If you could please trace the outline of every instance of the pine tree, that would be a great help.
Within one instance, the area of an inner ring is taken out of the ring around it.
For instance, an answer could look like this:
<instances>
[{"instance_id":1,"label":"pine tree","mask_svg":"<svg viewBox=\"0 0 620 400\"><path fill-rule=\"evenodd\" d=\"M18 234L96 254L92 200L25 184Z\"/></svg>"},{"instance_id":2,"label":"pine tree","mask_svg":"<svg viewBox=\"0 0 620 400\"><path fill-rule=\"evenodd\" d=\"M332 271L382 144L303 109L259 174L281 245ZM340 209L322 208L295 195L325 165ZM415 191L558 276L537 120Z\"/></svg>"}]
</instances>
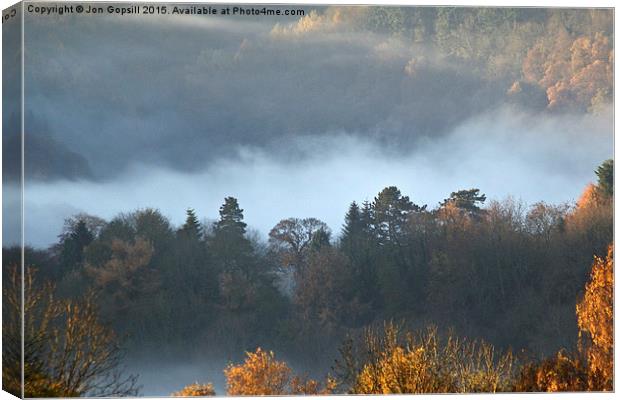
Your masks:
<instances>
[{"instance_id":1,"label":"pine tree","mask_svg":"<svg viewBox=\"0 0 620 400\"><path fill-rule=\"evenodd\" d=\"M181 228L178 233L186 238L198 240L202 239L203 233L203 228L199 222L194 210L191 208L186 209L186 220L184 224Z\"/></svg>"},{"instance_id":2,"label":"pine tree","mask_svg":"<svg viewBox=\"0 0 620 400\"><path fill-rule=\"evenodd\" d=\"M226 197L224 203L220 208L219 212L220 216L220 220L216 223L215 228L216 234L221 233L225 233L232 236L243 237L246 232L246 228L247 224L243 222L244 215L243 214L243 209L240 209L237 199L233 197Z\"/></svg>"},{"instance_id":3,"label":"pine tree","mask_svg":"<svg viewBox=\"0 0 620 400\"><path fill-rule=\"evenodd\" d=\"M214 225L214 234L209 243L211 251L218 264L219 271L243 271L247 276L251 273L253 263L252 256L253 251L252 244L245 236L247 223L243 222L243 210L239 206L237 199L233 197L226 197L224 203L220 208L220 218Z\"/></svg>"},{"instance_id":4,"label":"pine tree","mask_svg":"<svg viewBox=\"0 0 620 400\"><path fill-rule=\"evenodd\" d=\"M382 242L398 242L401 235L403 234L409 213L414 212L420 212L425 210L426 206L421 207L411 202L408 196L403 196L398 188L393 185L384 189L375 197L372 208L374 212L374 220L378 238Z\"/></svg>"},{"instance_id":5,"label":"pine tree","mask_svg":"<svg viewBox=\"0 0 620 400\"><path fill-rule=\"evenodd\" d=\"M464 190L460 190L456 192L452 192L449 198L444 200L439 206L444 207L450 205L472 214L480 213L481 209L478 204L482 205L486 201L486 197L484 194L480 194L480 189L475 189Z\"/></svg>"},{"instance_id":6,"label":"pine tree","mask_svg":"<svg viewBox=\"0 0 620 400\"><path fill-rule=\"evenodd\" d=\"M361 211L359 207L355 201L350 204L347 214L345 216L345 223L342 229L342 242L344 246L349 249L354 246L354 244L363 232L363 227Z\"/></svg>"},{"instance_id":7,"label":"pine tree","mask_svg":"<svg viewBox=\"0 0 620 400\"><path fill-rule=\"evenodd\" d=\"M62 244L61 257L61 261L63 270L71 270L76 268L82 264L84 260L84 250L94 239L94 235L88 228L84 220L79 220L71 232L67 236Z\"/></svg>"},{"instance_id":8,"label":"pine tree","mask_svg":"<svg viewBox=\"0 0 620 400\"><path fill-rule=\"evenodd\" d=\"M614 175L614 163L612 159L608 159L599 166L595 172L598 178L598 189L600 194L607 197L613 197L614 187L613 177Z\"/></svg>"},{"instance_id":9,"label":"pine tree","mask_svg":"<svg viewBox=\"0 0 620 400\"><path fill-rule=\"evenodd\" d=\"M322 248L330 246L330 236L331 236L330 232L324 229L318 229L312 236L310 244L310 249L316 252L321 250Z\"/></svg>"}]
</instances>

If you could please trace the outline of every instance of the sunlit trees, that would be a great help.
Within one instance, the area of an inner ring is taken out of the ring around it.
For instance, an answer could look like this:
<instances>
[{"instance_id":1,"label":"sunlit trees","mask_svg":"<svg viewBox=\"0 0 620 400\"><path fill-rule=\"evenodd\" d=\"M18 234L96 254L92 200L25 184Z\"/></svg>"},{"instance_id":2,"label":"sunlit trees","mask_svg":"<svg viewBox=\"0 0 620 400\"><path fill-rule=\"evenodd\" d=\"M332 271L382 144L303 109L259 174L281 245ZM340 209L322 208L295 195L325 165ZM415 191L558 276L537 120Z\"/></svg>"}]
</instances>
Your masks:
<instances>
[{"instance_id":1,"label":"sunlit trees","mask_svg":"<svg viewBox=\"0 0 620 400\"><path fill-rule=\"evenodd\" d=\"M496 392L508 390L513 374L513 358L511 353L498 354L490 344L456 338L449 336L442 340L434 327L419 333L404 332L401 327L392 323L386 323L382 331L370 329L366 330L356 349L350 346L341 348L342 357L336 369L340 377L348 377L352 384L349 388L350 393L365 394L444 393Z\"/></svg>"},{"instance_id":2,"label":"sunlit trees","mask_svg":"<svg viewBox=\"0 0 620 400\"><path fill-rule=\"evenodd\" d=\"M523 75L527 82L536 83L546 90L548 99L548 107L554 109L569 109L592 110L604 103L611 101L613 51L609 37L603 31L580 36L571 36L564 27L559 27L556 35L541 38L531 47L523 61Z\"/></svg>"},{"instance_id":3,"label":"sunlit trees","mask_svg":"<svg viewBox=\"0 0 620 400\"><path fill-rule=\"evenodd\" d=\"M35 281L34 268L28 267L24 279L24 301L23 306L24 318L24 396L29 397L122 396L137 395L136 376L124 374L120 367L123 354L119 347L114 332L100 322L94 297L87 295L78 300L57 300L54 295L54 287L51 283L40 284ZM3 379L7 389L13 393L20 394L19 384L21 379L20 362L16 357L20 355L20 349L12 349L3 360ZM15 267L10 286L4 288L4 307L11 308L4 315L18 315L21 311L21 296L19 276ZM5 339L9 339L12 346L21 345L20 340L13 340L21 334L21 325L18 318L11 318L3 324Z\"/></svg>"},{"instance_id":4,"label":"sunlit trees","mask_svg":"<svg viewBox=\"0 0 620 400\"><path fill-rule=\"evenodd\" d=\"M606 258L595 257L589 280L585 286L585 292L582 299L576 304L576 310L579 332L579 350L571 354L561 349L555 356L536 362L530 362L523 365L513 387L515 391L555 392L560 391L613 391L614 346L613 338L613 243L608 248L608 252Z\"/></svg>"},{"instance_id":5,"label":"sunlit trees","mask_svg":"<svg viewBox=\"0 0 620 400\"><path fill-rule=\"evenodd\" d=\"M211 383L202 384L197 382L186 386L184 388L177 392L172 393L171 396L176 397L183 397L206 396L215 396L216 393Z\"/></svg>"},{"instance_id":6,"label":"sunlit trees","mask_svg":"<svg viewBox=\"0 0 620 400\"><path fill-rule=\"evenodd\" d=\"M579 332L582 348L588 363L588 389L593 390L613 390L614 345L613 330L613 304L614 284L613 269L614 271L613 243L608 248L607 256L603 258L595 257L591 272L589 281L586 285L583 299L576 306L578 320Z\"/></svg>"},{"instance_id":7,"label":"sunlit trees","mask_svg":"<svg viewBox=\"0 0 620 400\"><path fill-rule=\"evenodd\" d=\"M514 384L514 391L521 392L550 392L581 391L587 390L587 372L582 359L577 354L569 354L565 351L560 351L554 356L543 360L539 362L530 362L523 365L520 370Z\"/></svg>"},{"instance_id":8,"label":"sunlit trees","mask_svg":"<svg viewBox=\"0 0 620 400\"><path fill-rule=\"evenodd\" d=\"M293 375L292 371L285 362L277 360L273 352L268 352L259 348L254 352L247 352L244 364L230 364L224 371L227 383L227 394L232 396L253 395L283 395L306 394L316 394L328 392L331 386L329 382L323 389L317 381Z\"/></svg>"}]
</instances>

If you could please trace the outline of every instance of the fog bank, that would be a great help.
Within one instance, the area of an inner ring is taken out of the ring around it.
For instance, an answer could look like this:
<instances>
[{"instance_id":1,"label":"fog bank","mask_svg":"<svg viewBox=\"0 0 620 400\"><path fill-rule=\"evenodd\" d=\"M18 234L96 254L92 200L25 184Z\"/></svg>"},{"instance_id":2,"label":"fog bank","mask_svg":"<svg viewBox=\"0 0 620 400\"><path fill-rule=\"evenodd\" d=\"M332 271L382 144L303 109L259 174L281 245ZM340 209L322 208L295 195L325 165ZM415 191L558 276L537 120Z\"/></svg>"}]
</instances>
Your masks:
<instances>
[{"instance_id":1,"label":"fog bank","mask_svg":"<svg viewBox=\"0 0 620 400\"><path fill-rule=\"evenodd\" d=\"M183 223L186 208L193 207L201 218L215 219L225 196L238 198L248 224L265 235L280 219L290 217L317 217L338 233L350 201L370 200L385 186L396 185L417 204L428 204L431 209L455 190L477 187L491 199L502 199L510 195L529 204L540 201L555 203L575 200L588 182L595 180L594 170L604 159L612 157L613 129L610 114L571 116L532 115L502 108L467 120L447 136L420 141L412 151L404 153L347 132L331 132L319 135L295 137L281 142L280 147L296 156L288 160L274 159L267 151L251 147L239 147L236 155L218 159L199 172L189 173L143 164L134 164L116 179L101 182L79 181L30 182L25 186L26 243L38 247L47 246L56 241L65 218L82 211L108 219L119 213L147 207L157 208L175 224ZM15 241L5 233L5 244ZM4 190L15 191L15 187L7 186Z\"/></svg>"}]
</instances>

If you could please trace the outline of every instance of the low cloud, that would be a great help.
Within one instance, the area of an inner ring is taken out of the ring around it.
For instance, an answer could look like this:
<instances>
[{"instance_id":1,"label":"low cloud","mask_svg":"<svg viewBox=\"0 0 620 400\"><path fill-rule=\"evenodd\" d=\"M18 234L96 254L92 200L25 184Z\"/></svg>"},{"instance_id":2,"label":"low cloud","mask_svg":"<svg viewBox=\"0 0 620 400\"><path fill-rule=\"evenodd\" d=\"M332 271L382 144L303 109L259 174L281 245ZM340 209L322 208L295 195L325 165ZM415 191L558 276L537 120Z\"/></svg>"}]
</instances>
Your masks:
<instances>
[{"instance_id":1,"label":"low cloud","mask_svg":"<svg viewBox=\"0 0 620 400\"><path fill-rule=\"evenodd\" d=\"M486 193L489 199L501 199L512 196L529 204L540 201L556 203L574 201L588 182L595 180L594 170L603 160L612 157L611 109L602 114L570 117L526 114L505 107L467 120L443 138L421 141L410 151L403 152L347 132L332 132L317 136L296 137L280 143L281 150L296 155L288 159L274 158L268 151L254 147L239 147L233 156L220 158L202 170L190 173L144 164L134 164L115 179L102 182L84 181L32 182L26 186L26 237L28 244L45 247L55 241L65 218L81 211L109 219L119 213L146 207L158 208L177 225L183 222L186 207L192 207L204 218L215 219L225 196L236 196L245 212L246 222L264 235L283 217L316 217L326 222L338 233L349 202L370 200L384 187L395 184L417 204L428 204L431 209L455 190L475 187Z\"/></svg>"}]
</instances>

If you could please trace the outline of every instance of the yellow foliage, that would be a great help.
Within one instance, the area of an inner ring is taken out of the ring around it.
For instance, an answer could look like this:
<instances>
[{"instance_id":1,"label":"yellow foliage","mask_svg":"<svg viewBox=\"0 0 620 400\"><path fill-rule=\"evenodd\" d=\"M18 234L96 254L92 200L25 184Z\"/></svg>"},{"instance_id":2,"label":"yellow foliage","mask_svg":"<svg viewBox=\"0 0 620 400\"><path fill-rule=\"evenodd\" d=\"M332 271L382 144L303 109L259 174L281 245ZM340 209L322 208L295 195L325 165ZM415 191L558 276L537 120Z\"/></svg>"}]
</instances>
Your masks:
<instances>
[{"instance_id":1,"label":"yellow foliage","mask_svg":"<svg viewBox=\"0 0 620 400\"><path fill-rule=\"evenodd\" d=\"M520 375L515 384L515 391L555 392L560 391L613 391L613 243L608 248L608 253L605 259L595 257L589 281L586 285L583 299L577 304L576 308L579 330L580 353L571 357L561 351L554 357L540 362L527 364L521 370Z\"/></svg>"},{"instance_id":2,"label":"yellow foliage","mask_svg":"<svg viewBox=\"0 0 620 400\"><path fill-rule=\"evenodd\" d=\"M331 392L335 386L334 382L329 378L324 388L317 381L292 375L292 371L285 362L276 360L273 351L267 352L259 348L254 352L247 352L244 363L238 365L230 364L224 371L227 382L227 394L232 396L247 395L286 395L309 394L326 394Z\"/></svg>"},{"instance_id":3,"label":"yellow foliage","mask_svg":"<svg viewBox=\"0 0 620 400\"><path fill-rule=\"evenodd\" d=\"M171 396L176 397L182 397L205 396L215 396L216 394L214 389L212 383L202 384L196 382L185 387L181 390L177 392L172 393Z\"/></svg>"},{"instance_id":4,"label":"yellow foliage","mask_svg":"<svg viewBox=\"0 0 620 400\"><path fill-rule=\"evenodd\" d=\"M613 292L614 288L613 267L613 243L608 247L608 253L605 259L595 257L589 281L586 285L584 297L577 305L576 310L578 321L580 342L588 362L588 385L590 390L613 390L613 358L614 354L613 333Z\"/></svg>"},{"instance_id":5,"label":"yellow foliage","mask_svg":"<svg viewBox=\"0 0 620 400\"><path fill-rule=\"evenodd\" d=\"M93 396L116 396L137 394L136 376L122 377L118 369L121 355L114 332L99 322L95 299L91 293L78 300L57 300L54 296L54 286L48 283L42 285L35 282L35 271L33 267L27 267L24 278L24 300L23 305L24 341L23 345L24 359L24 397L71 397L87 395ZM21 368L19 356L21 349L14 348L15 344L22 344L18 339L21 333L20 319L13 317L19 315L22 309L20 276L15 268L11 276L10 284L4 288L4 314L11 317L3 324L3 333L10 341L11 357L3 358L3 377L10 386L11 393L19 392L17 384L21 385Z\"/></svg>"},{"instance_id":6,"label":"yellow foliage","mask_svg":"<svg viewBox=\"0 0 620 400\"><path fill-rule=\"evenodd\" d=\"M353 392L360 394L434 393L452 393L495 392L509 390L513 360L511 352L496 357L493 347L483 342L470 342L449 337L444 343L439 340L435 329L429 328L426 333L416 336L408 335L406 346L397 344L398 330L392 325L386 325L384 337L378 340L371 338L369 348L378 355L376 359L366 363L358 377Z\"/></svg>"},{"instance_id":7,"label":"yellow foliage","mask_svg":"<svg viewBox=\"0 0 620 400\"><path fill-rule=\"evenodd\" d=\"M522 368L519 376L515 383L514 390L518 392L548 392L571 391L583 391L587 389L587 374L583 364L578 357L570 357L561 350L556 356L545 360L539 363L529 363Z\"/></svg>"},{"instance_id":8,"label":"yellow foliage","mask_svg":"<svg viewBox=\"0 0 620 400\"><path fill-rule=\"evenodd\" d=\"M276 360L273 352L266 352L259 348L254 352L247 352L244 364L238 365L229 365L224 371L227 381L227 393L230 395L273 395L284 394L288 382L289 382L291 371L287 364Z\"/></svg>"}]
</instances>

